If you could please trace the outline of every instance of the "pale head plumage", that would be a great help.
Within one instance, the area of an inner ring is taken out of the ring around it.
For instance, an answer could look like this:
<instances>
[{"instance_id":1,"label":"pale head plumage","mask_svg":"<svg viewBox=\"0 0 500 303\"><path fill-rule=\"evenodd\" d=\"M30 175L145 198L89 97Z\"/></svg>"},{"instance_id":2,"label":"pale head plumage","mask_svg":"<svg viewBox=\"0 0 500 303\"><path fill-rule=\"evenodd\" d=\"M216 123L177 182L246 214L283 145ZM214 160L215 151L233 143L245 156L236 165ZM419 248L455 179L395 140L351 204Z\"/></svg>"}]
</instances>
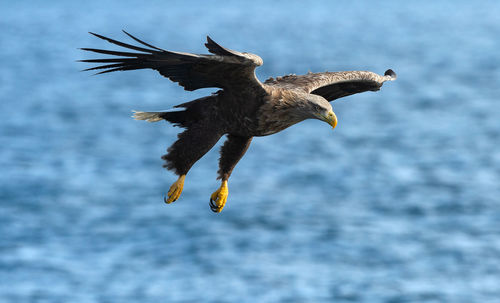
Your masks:
<instances>
[{"instance_id":1,"label":"pale head plumage","mask_svg":"<svg viewBox=\"0 0 500 303\"><path fill-rule=\"evenodd\" d=\"M290 121L295 121L299 122L308 119L317 119L328 123L333 127L335 127L337 123L337 120L331 105L327 100L320 96L311 94L299 94L296 98L292 99L291 106L288 108L287 113L289 116Z\"/></svg>"}]
</instances>

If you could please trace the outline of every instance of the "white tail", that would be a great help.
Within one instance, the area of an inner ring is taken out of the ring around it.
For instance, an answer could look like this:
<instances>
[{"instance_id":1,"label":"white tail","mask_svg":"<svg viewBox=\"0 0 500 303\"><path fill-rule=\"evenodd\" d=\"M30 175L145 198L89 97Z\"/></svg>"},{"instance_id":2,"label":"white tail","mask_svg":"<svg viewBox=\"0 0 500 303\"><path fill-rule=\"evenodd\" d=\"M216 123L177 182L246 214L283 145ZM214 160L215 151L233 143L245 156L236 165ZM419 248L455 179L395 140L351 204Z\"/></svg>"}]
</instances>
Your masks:
<instances>
[{"instance_id":1,"label":"white tail","mask_svg":"<svg viewBox=\"0 0 500 303\"><path fill-rule=\"evenodd\" d=\"M164 119L159 116L164 112L147 112L137 111L133 111L134 114L131 116L136 120L145 120L149 122L157 122L162 120Z\"/></svg>"}]
</instances>

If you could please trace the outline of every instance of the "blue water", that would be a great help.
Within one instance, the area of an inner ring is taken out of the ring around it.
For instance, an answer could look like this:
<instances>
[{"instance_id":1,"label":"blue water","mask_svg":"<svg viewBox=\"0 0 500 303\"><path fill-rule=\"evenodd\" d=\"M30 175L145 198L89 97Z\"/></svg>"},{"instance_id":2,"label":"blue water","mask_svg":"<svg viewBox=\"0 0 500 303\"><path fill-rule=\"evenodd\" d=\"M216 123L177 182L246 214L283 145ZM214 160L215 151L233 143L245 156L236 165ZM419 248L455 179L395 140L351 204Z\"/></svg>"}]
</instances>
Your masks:
<instances>
[{"instance_id":1,"label":"blue water","mask_svg":"<svg viewBox=\"0 0 500 303\"><path fill-rule=\"evenodd\" d=\"M250 1L245 3L141 1L70 2L2 1L0 7L0 302L456 302L500 302L500 25L498 1L385 2L330 2ZM400 77L380 90L353 96L332 103L340 122L335 131L319 121L307 121L273 136L256 138L231 177L229 202L221 214L213 214L208 208L209 196L220 185L216 180L218 148L214 149L191 169L180 201L166 206L161 199L176 176L162 168L161 156L180 130L164 124L151 124L130 119L131 110L163 110L214 91L187 92L150 70L94 76L78 71L88 66L74 60L93 57L76 48L111 46L87 34L91 31L126 40L121 28L165 49L203 53L204 36L208 34L224 46L261 55L265 63L257 72L260 79L284 74L344 70L370 70L380 73L391 67Z\"/></svg>"}]
</instances>

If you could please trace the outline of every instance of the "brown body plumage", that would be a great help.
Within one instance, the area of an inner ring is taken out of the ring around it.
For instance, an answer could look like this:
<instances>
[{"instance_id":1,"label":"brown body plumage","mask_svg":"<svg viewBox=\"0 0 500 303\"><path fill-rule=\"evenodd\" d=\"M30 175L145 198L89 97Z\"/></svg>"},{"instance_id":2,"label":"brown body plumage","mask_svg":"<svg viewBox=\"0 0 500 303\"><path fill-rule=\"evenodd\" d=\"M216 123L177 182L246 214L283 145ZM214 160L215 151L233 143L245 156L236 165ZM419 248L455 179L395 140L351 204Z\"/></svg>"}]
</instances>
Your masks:
<instances>
[{"instance_id":1,"label":"brown body plumage","mask_svg":"<svg viewBox=\"0 0 500 303\"><path fill-rule=\"evenodd\" d=\"M194 90L207 87L217 87L222 89L212 95L175 106L181 110L162 112L136 112L134 117L139 120L146 120L152 122L166 120L185 129L163 157L166 162L164 166L180 176L170 189L166 203L174 202L180 195L185 177L192 165L214 146L222 136L227 135L227 139L221 149L218 176L222 181L221 187L212 195L210 204L213 211L220 213L227 199L227 181L234 167L247 150L253 137L273 134L301 121L312 118L322 120L335 127L337 120L329 102L338 98L366 91L377 91L385 81L393 80L397 77L392 70L387 70L383 76L366 71L311 73L299 76L291 75L268 80L263 83L257 79L254 72L256 67L262 65L263 61L259 56L226 49L207 37L206 47L214 55L199 55L168 51L155 47L140 40L125 32L130 37L148 48L127 44L95 34L92 34L111 43L140 52L124 52L85 48L83 50L121 57L118 58L81 60L85 62L106 64L86 70L104 69L100 73L148 68L159 71L162 75L179 84L187 90Z\"/></svg>"}]
</instances>

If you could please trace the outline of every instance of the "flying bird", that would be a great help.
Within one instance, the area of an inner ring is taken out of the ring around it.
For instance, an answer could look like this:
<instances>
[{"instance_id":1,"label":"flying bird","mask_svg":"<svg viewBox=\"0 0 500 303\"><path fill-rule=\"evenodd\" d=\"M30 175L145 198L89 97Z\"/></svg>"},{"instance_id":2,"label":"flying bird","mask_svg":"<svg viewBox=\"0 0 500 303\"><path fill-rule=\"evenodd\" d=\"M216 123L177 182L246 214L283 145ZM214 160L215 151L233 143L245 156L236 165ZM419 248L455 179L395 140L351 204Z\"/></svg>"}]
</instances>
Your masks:
<instances>
[{"instance_id":1,"label":"flying bird","mask_svg":"<svg viewBox=\"0 0 500 303\"><path fill-rule=\"evenodd\" d=\"M215 212L221 212L226 203L228 195L228 180L235 166L248 149L253 137L264 136L274 134L306 119L316 119L326 122L334 129L337 124L337 118L329 102L339 98L362 92L379 90L385 81L396 80L396 74L389 68L383 76L367 71L351 71L310 73L303 75L289 75L261 82L255 75L255 69L263 64L263 60L254 54L232 50L221 46L208 37L205 45L211 54L196 54L164 50L144 42L124 31L124 33L142 46L133 45L114 40L95 33L90 34L126 49L128 51L119 51L89 48L81 48L86 51L113 56L108 58L80 60L82 62L102 64L83 71L98 70L97 74L142 69L152 69L183 87L186 91L192 91L202 88L220 88L217 92L208 96L174 106L176 110L157 112L134 111L134 119L155 122L165 120L185 129L162 157L165 162L164 167L173 172L179 177L171 186L165 199L166 204L176 201L181 195L186 175L194 163L202 157L226 134L227 138L220 150L218 177L221 181L221 185L210 197L210 209Z\"/></svg>"}]
</instances>

